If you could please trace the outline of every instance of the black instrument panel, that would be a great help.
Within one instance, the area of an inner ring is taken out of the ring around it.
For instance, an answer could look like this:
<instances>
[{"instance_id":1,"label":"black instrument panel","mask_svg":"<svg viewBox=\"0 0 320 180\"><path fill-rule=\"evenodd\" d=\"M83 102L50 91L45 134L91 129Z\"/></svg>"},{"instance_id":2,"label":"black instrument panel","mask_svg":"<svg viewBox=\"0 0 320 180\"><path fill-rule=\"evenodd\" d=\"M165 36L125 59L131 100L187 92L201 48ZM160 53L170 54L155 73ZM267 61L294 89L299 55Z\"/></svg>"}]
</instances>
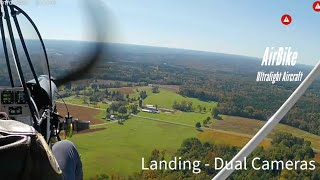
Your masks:
<instances>
[{"instance_id":1,"label":"black instrument panel","mask_svg":"<svg viewBox=\"0 0 320 180\"><path fill-rule=\"evenodd\" d=\"M22 91L16 91L15 96L15 103L18 104L27 104L26 97L25 98L25 93Z\"/></svg>"},{"instance_id":2,"label":"black instrument panel","mask_svg":"<svg viewBox=\"0 0 320 180\"><path fill-rule=\"evenodd\" d=\"M14 104L15 100L14 102L14 95L13 91L2 91L1 96L1 104Z\"/></svg>"},{"instance_id":3,"label":"black instrument panel","mask_svg":"<svg viewBox=\"0 0 320 180\"><path fill-rule=\"evenodd\" d=\"M26 100L27 99L22 87L12 87L14 88L8 87L0 87L0 112L2 112L6 113L9 117L9 119L15 120L32 126L33 124L30 111L28 104Z\"/></svg>"},{"instance_id":4,"label":"black instrument panel","mask_svg":"<svg viewBox=\"0 0 320 180\"><path fill-rule=\"evenodd\" d=\"M9 116L14 115L22 115L23 111L21 106L16 106L18 107L9 107Z\"/></svg>"},{"instance_id":5,"label":"black instrument panel","mask_svg":"<svg viewBox=\"0 0 320 180\"><path fill-rule=\"evenodd\" d=\"M6 104L27 104L25 96L25 93L22 91L17 91L5 90L7 91L2 91L1 94L1 104L5 105Z\"/></svg>"}]
</instances>

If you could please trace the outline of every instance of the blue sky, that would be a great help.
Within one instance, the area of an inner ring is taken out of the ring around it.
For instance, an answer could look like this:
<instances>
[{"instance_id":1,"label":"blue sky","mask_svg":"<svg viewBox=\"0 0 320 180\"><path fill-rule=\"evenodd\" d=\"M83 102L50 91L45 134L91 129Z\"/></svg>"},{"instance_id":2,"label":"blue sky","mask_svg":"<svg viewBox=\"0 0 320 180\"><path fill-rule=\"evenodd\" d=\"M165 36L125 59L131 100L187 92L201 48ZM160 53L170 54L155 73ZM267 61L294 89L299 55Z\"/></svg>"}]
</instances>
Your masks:
<instances>
[{"instance_id":1,"label":"blue sky","mask_svg":"<svg viewBox=\"0 0 320 180\"><path fill-rule=\"evenodd\" d=\"M318 43L320 39L318 32L320 28L320 14L313 11L312 7L313 1L308 0L302 1L295 0L265 1L244 0L240 1L232 0L187 0L189 1L173 0L102 0L108 7L111 17L105 21L112 21L112 42L169 47L191 49L259 57L263 56L266 47L290 46L299 52L298 63L309 64L313 65L320 60L320 47ZM86 12L79 0L56 0L56 5L36 5L36 0L30 2L26 5L20 6L34 19L45 39L56 39L89 40L88 22L86 18ZM281 24L280 19L283 14L290 14L293 19L292 25L286 26ZM99 3L98 0L91 3Z\"/></svg>"}]
</instances>

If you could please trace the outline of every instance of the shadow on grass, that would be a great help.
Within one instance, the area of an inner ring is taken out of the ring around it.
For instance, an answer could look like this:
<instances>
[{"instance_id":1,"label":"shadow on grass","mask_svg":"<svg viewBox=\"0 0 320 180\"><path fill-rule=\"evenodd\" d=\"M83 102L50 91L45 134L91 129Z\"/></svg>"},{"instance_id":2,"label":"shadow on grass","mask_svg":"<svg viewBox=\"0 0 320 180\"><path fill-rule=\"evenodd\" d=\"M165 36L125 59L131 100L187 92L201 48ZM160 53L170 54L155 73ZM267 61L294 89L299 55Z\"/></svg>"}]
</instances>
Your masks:
<instances>
[{"instance_id":1,"label":"shadow on grass","mask_svg":"<svg viewBox=\"0 0 320 180\"><path fill-rule=\"evenodd\" d=\"M83 134L95 132L107 129L105 128L97 128L95 129L89 129L77 132L74 134Z\"/></svg>"},{"instance_id":2,"label":"shadow on grass","mask_svg":"<svg viewBox=\"0 0 320 180\"><path fill-rule=\"evenodd\" d=\"M203 129L197 128L198 131L203 132Z\"/></svg>"}]
</instances>

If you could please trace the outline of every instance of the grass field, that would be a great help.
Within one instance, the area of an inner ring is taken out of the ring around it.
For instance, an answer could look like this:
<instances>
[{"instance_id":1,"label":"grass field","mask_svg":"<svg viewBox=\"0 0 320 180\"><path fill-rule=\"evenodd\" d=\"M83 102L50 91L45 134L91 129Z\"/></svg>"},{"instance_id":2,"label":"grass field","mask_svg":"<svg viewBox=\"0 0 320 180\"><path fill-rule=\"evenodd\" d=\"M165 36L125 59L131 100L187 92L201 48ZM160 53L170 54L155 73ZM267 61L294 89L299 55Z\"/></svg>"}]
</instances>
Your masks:
<instances>
[{"instance_id":1,"label":"grass field","mask_svg":"<svg viewBox=\"0 0 320 180\"><path fill-rule=\"evenodd\" d=\"M137 86L133 87L128 87L114 88L110 88L107 90L112 91L118 91L125 95L127 94L132 95L133 95L137 96L139 94L136 92L143 90L147 91L147 92L151 93L151 87L147 86ZM160 89L168 91L175 92L175 93L179 91L179 86L175 85L159 85Z\"/></svg>"},{"instance_id":2,"label":"grass field","mask_svg":"<svg viewBox=\"0 0 320 180\"><path fill-rule=\"evenodd\" d=\"M174 102L175 101L180 102L183 100L187 101L191 101L193 104L194 109L197 111L197 106L199 105L206 108L206 112L204 113L211 112L212 108L216 107L217 103L213 102L204 102L199 100L195 98L192 98L184 97L176 93L176 90L179 88L175 86L161 86L160 91L160 93L152 93L152 88L147 86L142 86L144 87L132 87L114 88L110 88L109 91L119 91L123 93L128 92L130 96L130 97L134 97L138 98L139 97L139 93L141 91L146 91L148 96L143 102L143 104L149 104L156 105L159 107L171 109ZM77 96L71 96L63 99L68 103L89 106L87 107L92 107L106 109L109 105L98 101L97 105L90 104L86 103L84 103L83 98L83 96L75 97ZM138 89L139 92L138 93L137 90Z\"/></svg>"},{"instance_id":3,"label":"grass field","mask_svg":"<svg viewBox=\"0 0 320 180\"><path fill-rule=\"evenodd\" d=\"M110 88L109 91L118 91L125 95L128 94L133 97L139 97L139 92L141 91L145 91L149 94L152 93L152 87L146 86L137 86L135 87L130 87L114 88ZM179 91L179 86L175 85L159 85L160 92L162 90L173 92L176 93Z\"/></svg>"},{"instance_id":4,"label":"grass field","mask_svg":"<svg viewBox=\"0 0 320 180\"><path fill-rule=\"evenodd\" d=\"M128 94L129 94L131 98L133 97L137 99L138 97L139 99L139 92L142 91L146 91L148 95L152 93L151 87L147 86L139 86L135 87L127 87L117 88L113 88L107 89L110 91L108 92L114 91L118 91L125 95Z\"/></svg>"},{"instance_id":5,"label":"grass field","mask_svg":"<svg viewBox=\"0 0 320 180\"><path fill-rule=\"evenodd\" d=\"M95 105L89 103L89 104L84 102L83 97L84 96L75 97L77 96L69 96L71 97L64 98L65 102L73 104L82 105L90 107L105 109L106 109L110 106L109 105L105 103L99 102Z\"/></svg>"},{"instance_id":6,"label":"grass field","mask_svg":"<svg viewBox=\"0 0 320 180\"><path fill-rule=\"evenodd\" d=\"M154 114L142 112L138 114L146 117L154 118L177 123L181 123L193 126L194 127L197 122L200 122L202 125L203 120L207 119L206 118L211 116L211 112L205 113L185 112L177 111L176 112L172 114L170 113L166 113ZM211 122L213 122L216 120L212 119Z\"/></svg>"},{"instance_id":7,"label":"grass field","mask_svg":"<svg viewBox=\"0 0 320 180\"><path fill-rule=\"evenodd\" d=\"M197 137L203 142L208 142L216 144L233 145L231 146L243 147L251 138L250 136L243 134L239 134L227 132L218 131L205 130L204 132L200 133L199 133ZM260 145L266 148L268 148L271 144L271 143L269 139L265 139Z\"/></svg>"},{"instance_id":8,"label":"grass field","mask_svg":"<svg viewBox=\"0 0 320 180\"><path fill-rule=\"evenodd\" d=\"M140 112L139 115L146 118L137 117L133 117L126 121L121 125L114 123L96 127L102 129L91 133L77 134L71 139L79 149L83 163L85 180L98 174L119 174L125 177L133 173L141 170L141 157L149 157L153 149L165 150L169 158L180 146L183 140L190 137L197 137L203 142L231 145L243 147L265 122L251 119L229 116L222 116L223 120L211 120L210 128L202 132L195 129L195 122L201 122L208 117L211 116L210 109L216 107L216 103L212 102L203 102L193 98L187 98L183 97L171 90L161 89L161 93L153 94L150 87L140 87L148 92L148 97L144 100L144 104L152 104L171 109L172 105L175 100L180 101L185 100L193 102L194 107L200 105L207 108L207 112L200 113L196 112L184 112L176 111L173 113L167 113L153 114ZM305 138L307 140L311 141L313 148L318 151L320 148L320 137L295 128L280 124L275 129L268 138L260 144L265 147L270 147L271 139L275 132L289 132L296 136ZM90 117L105 122L104 118L105 114L105 110L95 110ZM72 97L65 100L69 103L82 104L83 100ZM139 93L134 91L130 96ZM319 160L320 156L317 154L316 159ZM78 109L80 112L85 111L82 109ZM160 122L156 120L161 120L166 122Z\"/></svg>"},{"instance_id":9,"label":"grass field","mask_svg":"<svg viewBox=\"0 0 320 180\"><path fill-rule=\"evenodd\" d=\"M217 122L212 125L212 128L217 129L233 132L241 133L250 135L254 135L266 122L267 121L262 121L251 119L239 117L229 116L223 116L223 120L219 121L215 121ZM317 151L320 152L320 137L316 135L307 132L293 127L282 124L278 124L268 137L268 138L272 138L276 132L286 132L291 133L298 137L304 138L304 139L309 141L312 143L312 147Z\"/></svg>"},{"instance_id":10,"label":"grass field","mask_svg":"<svg viewBox=\"0 0 320 180\"><path fill-rule=\"evenodd\" d=\"M212 111L209 109L215 108L217 104L214 102L204 102L199 100L195 98L190 98L184 97L176 93L169 91L165 90L161 90L160 93L152 93L148 94L148 97L144 100L144 104L151 104L159 106L157 107L172 108L174 101L180 102L183 100L187 101L191 101L193 104L194 109L196 109L198 105L201 105L202 107L206 107L207 111Z\"/></svg>"},{"instance_id":11,"label":"grass field","mask_svg":"<svg viewBox=\"0 0 320 180\"><path fill-rule=\"evenodd\" d=\"M125 125L120 125L116 123L103 126L107 129L91 133L74 135L71 140L75 143L81 153L81 157L83 162L84 174L85 179L95 176L97 174L106 173L110 174L115 173L125 176L141 170L141 157L149 157L153 149L166 150L166 153L171 156L181 144L184 139L191 137L195 137L199 132L194 128L173 125L164 123L144 120L135 117L123 123Z\"/></svg>"},{"instance_id":12,"label":"grass field","mask_svg":"<svg viewBox=\"0 0 320 180\"><path fill-rule=\"evenodd\" d=\"M105 173L112 174L114 173L126 176L141 170L141 157L149 157L153 149L165 150L168 156L171 156L178 148L184 139L191 137L197 137L203 142L207 142L230 145L241 147L249 141L253 133L239 127L248 126L248 121L251 127L262 122L255 120L243 120L243 124L237 122L240 130L236 130L228 132L226 128L218 128L215 130L206 130L201 132L192 127L183 126L149 120L136 117L134 117L126 121L123 126L116 123L100 126L107 129L86 134L79 134L72 137L72 141L76 144L80 151L84 166L85 178L91 177L97 174ZM276 127L276 131L289 132L302 137L312 137L319 139L318 137L306 132L297 130L284 125L279 125L284 127L284 129ZM261 145L265 147L270 147L270 139L265 139ZM168 118L163 120L175 122L181 122L178 117L179 113L176 118ZM236 117L224 117L230 121L241 121ZM193 124L193 116L188 117L192 120L187 120L186 124ZM312 146L317 145L316 139L312 141ZM213 125L220 123L225 120L220 121L216 121ZM139 113L144 117L146 114Z\"/></svg>"},{"instance_id":13,"label":"grass field","mask_svg":"<svg viewBox=\"0 0 320 180\"><path fill-rule=\"evenodd\" d=\"M207 108L207 112L199 113L193 112L185 113L178 111L174 113L162 113L160 114L138 113L142 116L161 119L167 121L181 123L191 126L182 126L148 120L137 117L131 118L122 125L115 123L101 126L107 128L102 130L84 134L78 134L72 137L72 141L77 145L81 154L84 166L85 178L89 178L101 173L109 173L107 174L117 173L126 176L141 170L141 158L150 156L151 151L156 148L160 150L165 150L169 157L174 153L181 144L184 139L191 137L196 137L199 132L194 126L196 122L201 122L211 115L210 109L216 106L216 103L203 102L193 98L186 98L176 94L173 90L167 89L161 89L161 93L153 94L150 87L141 87L138 91L146 90L148 95L143 104L153 104L165 108L171 108L174 100L181 101L183 100L192 101L194 106L200 105ZM65 102L81 105L85 105L82 98L73 97L65 98ZM102 110L93 117L100 120L105 116L105 112ZM84 111L85 107L79 107L79 111Z\"/></svg>"}]
</instances>

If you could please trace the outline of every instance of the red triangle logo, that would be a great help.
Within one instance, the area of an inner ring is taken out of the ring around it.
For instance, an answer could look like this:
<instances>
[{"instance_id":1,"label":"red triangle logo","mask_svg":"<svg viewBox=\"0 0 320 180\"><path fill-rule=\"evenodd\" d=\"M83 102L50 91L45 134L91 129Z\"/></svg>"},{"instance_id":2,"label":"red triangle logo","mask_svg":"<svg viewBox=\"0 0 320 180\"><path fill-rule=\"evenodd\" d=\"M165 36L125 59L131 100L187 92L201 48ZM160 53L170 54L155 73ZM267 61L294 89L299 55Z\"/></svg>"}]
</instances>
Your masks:
<instances>
[{"instance_id":1,"label":"red triangle logo","mask_svg":"<svg viewBox=\"0 0 320 180\"><path fill-rule=\"evenodd\" d=\"M319 12L320 12L320 1L317 1L313 3L313 7L314 11Z\"/></svg>"},{"instance_id":2,"label":"red triangle logo","mask_svg":"<svg viewBox=\"0 0 320 180\"><path fill-rule=\"evenodd\" d=\"M292 19L290 15L286 14L281 17L281 22L285 25L289 25L291 23Z\"/></svg>"}]
</instances>

